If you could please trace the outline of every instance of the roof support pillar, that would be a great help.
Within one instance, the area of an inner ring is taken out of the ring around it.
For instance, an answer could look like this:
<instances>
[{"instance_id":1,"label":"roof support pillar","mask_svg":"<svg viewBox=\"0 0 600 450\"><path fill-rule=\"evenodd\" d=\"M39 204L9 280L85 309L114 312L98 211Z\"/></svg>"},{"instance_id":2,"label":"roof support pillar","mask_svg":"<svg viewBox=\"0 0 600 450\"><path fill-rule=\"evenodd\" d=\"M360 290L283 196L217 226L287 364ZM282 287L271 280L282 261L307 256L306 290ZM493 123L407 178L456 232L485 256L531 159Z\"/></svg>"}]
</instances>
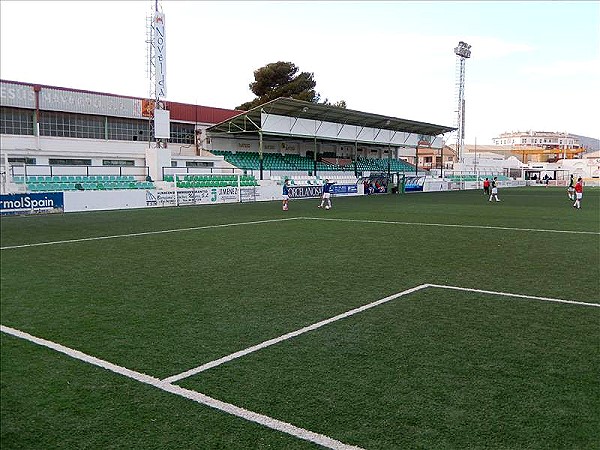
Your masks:
<instances>
[{"instance_id":1,"label":"roof support pillar","mask_svg":"<svg viewBox=\"0 0 600 450\"><path fill-rule=\"evenodd\" d=\"M418 175L418 148L419 150L418 143L415 147L415 175Z\"/></svg>"},{"instance_id":2,"label":"roof support pillar","mask_svg":"<svg viewBox=\"0 0 600 450\"><path fill-rule=\"evenodd\" d=\"M388 183L392 176L391 172L392 158L392 148L389 142L388 143Z\"/></svg>"},{"instance_id":3,"label":"roof support pillar","mask_svg":"<svg viewBox=\"0 0 600 450\"><path fill-rule=\"evenodd\" d=\"M261 129L258 130L259 138L259 164L260 176L260 180L263 180L263 134Z\"/></svg>"},{"instance_id":4,"label":"roof support pillar","mask_svg":"<svg viewBox=\"0 0 600 450\"><path fill-rule=\"evenodd\" d=\"M314 147L313 155L314 169L313 174L316 178L317 174L317 138L315 133L314 140Z\"/></svg>"},{"instance_id":5,"label":"roof support pillar","mask_svg":"<svg viewBox=\"0 0 600 450\"><path fill-rule=\"evenodd\" d=\"M357 162L357 141L355 141L354 144L354 165L353 163L354 169L354 173L355 177L358 177Z\"/></svg>"}]
</instances>

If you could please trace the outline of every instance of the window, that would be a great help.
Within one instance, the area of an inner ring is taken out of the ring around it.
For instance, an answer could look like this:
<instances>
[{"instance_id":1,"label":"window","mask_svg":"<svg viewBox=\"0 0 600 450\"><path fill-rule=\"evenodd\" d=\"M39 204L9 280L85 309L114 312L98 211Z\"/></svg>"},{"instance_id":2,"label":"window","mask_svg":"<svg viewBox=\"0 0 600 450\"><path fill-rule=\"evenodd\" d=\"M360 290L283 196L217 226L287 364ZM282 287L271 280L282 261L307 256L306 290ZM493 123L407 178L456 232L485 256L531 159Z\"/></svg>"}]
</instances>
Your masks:
<instances>
[{"instance_id":1,"label":"window","mask_svg":"<svg viewBox=\"0 0 600 450\"><path fill-rule=\"evenodd\" d=\"M174 143L187 144L194 144L195 128L194 124L172 123L170 125L170 142Z\"/></svg>"},{"instance_id":2,"label":"window","mask_svg":"<svg viewBox=\"0 0 600 450\"><path fill-rule=\"evenodd\" d=\"M146 142L150 140L150 125L148 120L141 120L117 118L110 117L107 119L108 137L109 140L141 141Z\"/></svg>"},{"instance_id":3,"label":"window","mask_svg":"<svg viewBox=\"0 0 600 450\"><path fill-rule=\"evenodd\" d=\"M8 160L9 163L18 164L35 165L36 163L36 158L22 157L9 157Z\"/></svg>"},{"instance_id":4,"label":"window","mask_svg":"<svg viewBox=\"0 0 600 450\"><path fill-rule=\"evenodd\" d=\"M99 116L84 115L68 113L47 111L41 111L39 120L40 130L40 136L49 136L96 139L105 139L105 122L103 117Z\"/></svg>"},{"instance_id":5,"label":"window","mask_svg":"<svg viewBox=\"0 0 600 450\"><path fill-rule=\"evenodd\" d=\"M215 165L211 162L197 161L186 161L186 167L212 167Z\"/></svg>"},{"instance_id":6,"label":"window","mask_svg":"<svg viewBox=\"0 0 600 450\"><path fill-rule=\"evenodd\" d=\"M74 165L78 166L87 165L91 165L91 159L54 159L50 158L49 161L49 165L62 165L60 166L69 165Z\"/></svg>"},{"instance_id":7,"label":"window","mask_svg":"<svg viewBox=\"0 0 600 450\"><path fill-rule=\"evenodd\" d=\"M428 156L424 158L426 164L427 163L432 163L432 157L430 156Z\"/></svg>"},{"instance_id":8,"label":"window","mask_svg":"<svg viewBox=\"0 0 600 450\"><path fill-rule=\"evenodd\" d=\"M34 114L33 110L2 107L0 110L0 134L25 135L34 135L34 127L33 123Z\"/></svg>"},{"instance_id":9,"label":"window","mask_svg":"<svg viewBox=\"0 0 600 450\"><path fill-rule=\"evenodd\" d=\"M102 163L105 166L133 166L135 165L134 160L103 160Z\"/></svg>"}]
</instances>

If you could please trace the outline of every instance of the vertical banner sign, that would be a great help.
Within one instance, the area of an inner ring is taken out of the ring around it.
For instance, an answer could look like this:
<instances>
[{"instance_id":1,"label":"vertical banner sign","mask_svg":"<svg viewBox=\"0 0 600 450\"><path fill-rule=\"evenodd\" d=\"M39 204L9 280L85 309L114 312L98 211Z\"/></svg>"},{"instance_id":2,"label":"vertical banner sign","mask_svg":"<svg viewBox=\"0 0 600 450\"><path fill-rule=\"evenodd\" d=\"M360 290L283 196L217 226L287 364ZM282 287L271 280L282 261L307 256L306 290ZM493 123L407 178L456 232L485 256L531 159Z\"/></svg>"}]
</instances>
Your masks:
<instances>
[{"instance_id":1,"label":"vertical banner sign","mask_svg":"<svg viewBox=\"0 0 600 450\"><path fill-rule=\"evenodd\" d=\"M162 98L166 97L166 51L165 28L165 15L157 11L155 12L154 21L153 46L155 51L155 69L156 73L155 78L155 84L156 94L158 98Z\"/></svg>"}]
</instances>

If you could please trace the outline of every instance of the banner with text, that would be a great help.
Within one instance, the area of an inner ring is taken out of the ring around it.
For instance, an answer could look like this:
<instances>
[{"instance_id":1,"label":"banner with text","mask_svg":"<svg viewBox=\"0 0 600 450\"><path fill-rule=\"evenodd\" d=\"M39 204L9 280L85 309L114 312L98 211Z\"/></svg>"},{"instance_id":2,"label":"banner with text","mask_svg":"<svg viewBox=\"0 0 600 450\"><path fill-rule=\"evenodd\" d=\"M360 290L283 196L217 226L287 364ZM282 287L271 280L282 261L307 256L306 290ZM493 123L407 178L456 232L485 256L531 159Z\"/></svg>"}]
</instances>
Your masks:
<instances>
[{"instance_id":1,"label":"banner with text","mask_svg":"<svg viewBox=\"0 0 600 450\"><path fill-rule=\"evenodd\" d=\"M288 193L290 198L308 198L321 197L323 189L322 186L289 186ZM358 195L358 190L356 185L344 184L340 185L334 184L331 187L331 194L336 195Z\"/></svg>"},{"instance_id":2,"label":"banner with text","mask_svg":"<svg viewBox=\"0 0 600 450\"><path fill-rule=\"evenodd\" d=\"M51 193L36 193L22 194L0 195L0 214L13 214L36 213L63 212L64 208L64 198L62 192L55 192Z\"/></svg>"}]
</instances>

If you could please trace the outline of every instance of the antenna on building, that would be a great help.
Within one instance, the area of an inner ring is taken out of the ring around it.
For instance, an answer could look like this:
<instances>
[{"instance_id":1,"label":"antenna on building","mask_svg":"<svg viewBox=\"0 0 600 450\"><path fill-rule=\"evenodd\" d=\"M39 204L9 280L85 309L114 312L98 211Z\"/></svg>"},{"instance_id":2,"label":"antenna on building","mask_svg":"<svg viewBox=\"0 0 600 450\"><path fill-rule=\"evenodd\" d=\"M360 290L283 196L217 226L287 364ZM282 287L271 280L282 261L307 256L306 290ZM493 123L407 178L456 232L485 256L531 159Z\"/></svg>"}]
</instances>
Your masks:
<instances>
[{"instance_id":1,"label":"antenna on building","mask_svg":"<svg viewBox=\"0 0 600 450\"><path fill-rule=\"evenodd\" d=\"M456 149L459 162L464 162L464 146L465 124L465 100L464 96L465 78L465 62L471 55L471 45L464 42L460 41L457 47L454 48L454 52L457 57L457 63L456 67L457 75L457 79L456 83L458 102L456 127L457 125L457 142Z\"/></svg>"}]
</instances>

